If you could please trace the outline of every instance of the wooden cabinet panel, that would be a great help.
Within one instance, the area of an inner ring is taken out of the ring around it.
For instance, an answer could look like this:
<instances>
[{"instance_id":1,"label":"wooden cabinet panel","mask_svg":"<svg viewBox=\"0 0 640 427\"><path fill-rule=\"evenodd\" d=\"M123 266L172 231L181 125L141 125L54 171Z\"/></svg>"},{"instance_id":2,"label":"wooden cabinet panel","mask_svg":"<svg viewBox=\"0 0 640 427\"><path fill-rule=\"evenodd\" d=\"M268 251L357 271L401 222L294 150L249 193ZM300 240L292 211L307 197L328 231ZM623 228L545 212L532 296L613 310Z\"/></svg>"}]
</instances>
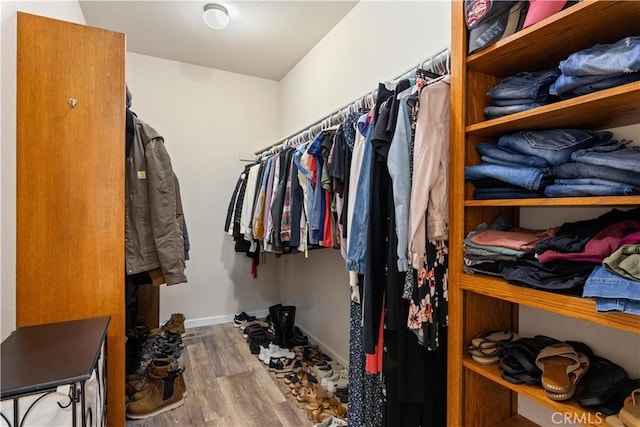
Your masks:
<instances>
[{"instance_id":1,"label":"wooden cabinet panel","mask_svg":"<svg viewBox=\"0 0 640 427\"><path fill-rule=\"evenodd\" d=\"M124 425L124 154L125 84L124 71L125 39L123 34L22 13L18 13L17 144L17 327L109 315L112 319L108 334L109 425Z\"/></svg>"}]
</instances>

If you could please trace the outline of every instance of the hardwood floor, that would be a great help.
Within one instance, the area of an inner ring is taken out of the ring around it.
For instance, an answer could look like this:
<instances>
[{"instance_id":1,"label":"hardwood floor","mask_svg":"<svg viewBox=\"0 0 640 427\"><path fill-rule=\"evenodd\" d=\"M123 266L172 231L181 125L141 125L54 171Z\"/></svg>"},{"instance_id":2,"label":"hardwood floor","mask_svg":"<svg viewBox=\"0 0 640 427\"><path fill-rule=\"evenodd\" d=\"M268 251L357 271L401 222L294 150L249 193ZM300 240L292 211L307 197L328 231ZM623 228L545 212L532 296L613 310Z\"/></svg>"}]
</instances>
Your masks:
<instances>
[{"instance_id":1,"label":"hardwood floor","mask_svg":"<svg viewBox=\"0 0 640 427\"><path fill-rule=\"evenodd\" d=\"M307 420L304 410L297 407L283 392L285 388L256 356L251 354L240 329L234 328L229 323L188 329L183 339L185 347L179 361L179 365L185 368L184 377L188 394L182 407L158 415L144 420L127 420L126 427L144 427L185 426L202 427L206 426L227 427L306 427L314 425Z\"/></svg>"}]
</instances>

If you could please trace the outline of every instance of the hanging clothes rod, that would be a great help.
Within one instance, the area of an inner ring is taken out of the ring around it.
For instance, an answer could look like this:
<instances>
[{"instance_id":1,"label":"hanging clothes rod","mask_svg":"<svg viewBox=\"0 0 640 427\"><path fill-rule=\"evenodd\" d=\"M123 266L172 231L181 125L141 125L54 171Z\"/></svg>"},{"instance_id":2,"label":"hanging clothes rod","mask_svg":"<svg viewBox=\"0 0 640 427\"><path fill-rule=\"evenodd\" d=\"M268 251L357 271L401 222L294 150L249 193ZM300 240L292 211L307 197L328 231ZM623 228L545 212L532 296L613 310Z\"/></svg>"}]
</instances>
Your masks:
<instances>
[{"instance_id":1,"label":"hanging clothes rod","mask_svg":"<svg viewBox=\"0 0 640 427\"><path fill-rule=\"evenodd\" d=\"M376 97L377 89L369 93L342 107L310 125L305 129L292 134L276 143L255 152L256 160L279 151L286 146L294 146L306 141L312 140L322 130L339 123L348 113L356 111L362 108L372 108ZM450 74L450 48L447 47L433 55L416 66L395 78L391 81L394 85L401 80L413 77L418 69L432 72L441 75Z\"/></svg>"}]
</instances>

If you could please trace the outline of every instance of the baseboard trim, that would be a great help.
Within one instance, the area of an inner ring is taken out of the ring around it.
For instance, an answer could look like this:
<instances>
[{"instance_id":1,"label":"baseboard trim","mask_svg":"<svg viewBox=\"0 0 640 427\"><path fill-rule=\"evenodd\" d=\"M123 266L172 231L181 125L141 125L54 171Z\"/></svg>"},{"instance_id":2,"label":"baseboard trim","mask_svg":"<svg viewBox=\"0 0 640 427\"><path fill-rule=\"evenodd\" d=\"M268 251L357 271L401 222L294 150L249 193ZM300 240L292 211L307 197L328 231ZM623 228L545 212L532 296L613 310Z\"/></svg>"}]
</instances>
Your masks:
<instances>
[{"instance_id":1,"label":"baseboard trim","mask_svg":"<svg viewBox=\"0 0 640 427\"><path fill-rule=\"evenodd\" d=\"M184 323L185 323L185 328L190 328L213 325L217 324L230 323L233 321L235 314L231 314L229 315L223 315L192 319L186 319ZM268 310L261 310L257 311L247 312L247 314L254 316L258 318L264 318L269 314Z\"/></svg>"}]
</instances>

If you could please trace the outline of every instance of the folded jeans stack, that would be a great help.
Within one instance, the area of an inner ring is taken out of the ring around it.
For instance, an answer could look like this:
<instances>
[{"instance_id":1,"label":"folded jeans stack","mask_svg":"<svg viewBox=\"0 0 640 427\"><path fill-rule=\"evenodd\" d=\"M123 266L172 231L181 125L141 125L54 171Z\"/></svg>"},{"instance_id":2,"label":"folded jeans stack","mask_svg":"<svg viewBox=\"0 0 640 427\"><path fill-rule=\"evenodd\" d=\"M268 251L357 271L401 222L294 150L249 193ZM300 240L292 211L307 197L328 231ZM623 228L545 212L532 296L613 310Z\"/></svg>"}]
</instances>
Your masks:
<instances>
[{"instance_id":1,"label":"folded jeans stack","mask_svg":"<svg viewBox=\"0 0 640 427\"><path fill-rule=\"evenodd\" d=\"M553 183L552 169L569 161L575 152L581 150L587 151L606 145L606 151L623 147L628 142L611 140L612 133L607 131L596 132L582 129L551 129L547 130L522 131L501 136L496 143L481 143L476 146L483 164L465 167L465 178L475 185L474 199L526 198L542 196L546 193L545 189ZM572 190L573 185L567 189Z\"/></svg>"},{"instance_id":2,"label":"folded jeans stack","mask_svg":"<svg viewBox=\"0 0 640 427\"><path fill-rule=\"evenodd\" d=\"M490 90L487 95L492 101L491 105L484 108L484 113L487 118L492 119L528 110L557 101L558 97L549 94L550 86L560 77L560 71L556 68L533 72L521 72L513 76L510 76L500 81L499 84Z\"/></svg>"},{"instance_id":3,"label":"folded jeans stack","mask_svg":"<svg viewBox=\"0 0 640 427\"><path fill-rule=\"evenodd\" d=\"M622 39L615 43L598 45L571 54L567 59L560 62L559 67L561 73L549 89L550 94L566 99L587 94L640 80L640 37L636 36Z\"/></svg>"}]
</instances>

